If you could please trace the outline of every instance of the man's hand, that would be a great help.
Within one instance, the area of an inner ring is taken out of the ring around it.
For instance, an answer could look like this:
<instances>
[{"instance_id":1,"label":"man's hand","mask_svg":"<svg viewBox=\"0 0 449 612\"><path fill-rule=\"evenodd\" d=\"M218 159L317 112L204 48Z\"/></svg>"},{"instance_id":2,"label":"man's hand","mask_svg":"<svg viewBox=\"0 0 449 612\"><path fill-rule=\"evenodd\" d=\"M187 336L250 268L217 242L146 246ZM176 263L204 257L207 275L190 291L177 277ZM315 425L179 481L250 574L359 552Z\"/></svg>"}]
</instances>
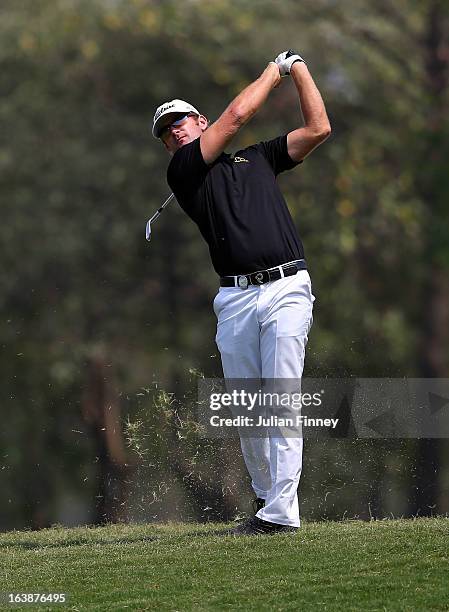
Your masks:
<instances>
[{"instance_id":1,"label":"man's hand","mask_svg":"<svg viewBox=\"0 0 449 612\"><path fill-rule=\"evenodd\" d=\"M297 61L304 62L303 58L293 50L289 48L289 50L280 54L276 57L275 62L278 65L281 78L290 74L291 66Z\"/></svg>"}]
</instances>

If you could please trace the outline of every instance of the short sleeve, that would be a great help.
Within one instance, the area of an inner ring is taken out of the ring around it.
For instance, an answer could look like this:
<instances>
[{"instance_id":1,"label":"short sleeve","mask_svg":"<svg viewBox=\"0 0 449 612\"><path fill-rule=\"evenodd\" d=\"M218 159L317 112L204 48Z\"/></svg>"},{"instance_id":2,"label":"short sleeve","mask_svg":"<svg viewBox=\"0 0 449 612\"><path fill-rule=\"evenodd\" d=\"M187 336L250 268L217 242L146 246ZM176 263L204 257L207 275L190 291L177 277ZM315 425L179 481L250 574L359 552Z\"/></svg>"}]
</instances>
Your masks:
<instances>
[{"instance_id":1,"label":"short sleeve","mask_svg":"<svg viewBox=\"0 0 449 612\"><path fill-rule=\"evenodd\" d=\"M296 162L289 156L287 148L287 135L285 134L272 140L260 142L257 146L259 152L263 154L272 168L275 176L284 171L292 169L303 161Z\"/></svg>"},{"instance_id":2,"label":"short sleeve","mask_svg":"<svg viewBox=\"0 0 449 612\"><path fill-rule=\"evenodd\" d=\"M177 197L187 197L196 192L210 169L204 160L201 152L200 143L200 138L198 138L180 148L174 155L167 169L167 181L170 187Z\"/></svg>"}]
</instances>

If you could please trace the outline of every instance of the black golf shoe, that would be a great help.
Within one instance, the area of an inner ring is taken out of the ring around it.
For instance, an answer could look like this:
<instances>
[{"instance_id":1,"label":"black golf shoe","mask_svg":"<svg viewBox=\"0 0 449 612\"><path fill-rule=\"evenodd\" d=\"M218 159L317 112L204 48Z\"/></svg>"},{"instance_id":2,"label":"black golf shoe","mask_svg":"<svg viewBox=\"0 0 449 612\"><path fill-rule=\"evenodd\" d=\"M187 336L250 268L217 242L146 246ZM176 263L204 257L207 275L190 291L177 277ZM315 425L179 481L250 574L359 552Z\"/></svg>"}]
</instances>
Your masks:
<instances>
[{"instance_id":1,"label":"black golf shoe","mask_svg":"<svg viewBox=\"0 0 449 612\"><path fill-rule=\"evenodd\" d=\"M253 516L236 527L222 533L222 535L230 535L235 537L242 536L274 535L280 533L294 533L299 529L295 527L268 522L258 518L259 517Z\"/></svg>"},{"instance_id":2,"label":"black golf shoe","mask_svg":"<svg viewBox=\"0 0 449 612\"><path fill-rule=\"evenodd\" d=\"M253 510L255 514L265 506L265 500L257 497L252 502L252 504Z\"/></svg>"}]
</instances>

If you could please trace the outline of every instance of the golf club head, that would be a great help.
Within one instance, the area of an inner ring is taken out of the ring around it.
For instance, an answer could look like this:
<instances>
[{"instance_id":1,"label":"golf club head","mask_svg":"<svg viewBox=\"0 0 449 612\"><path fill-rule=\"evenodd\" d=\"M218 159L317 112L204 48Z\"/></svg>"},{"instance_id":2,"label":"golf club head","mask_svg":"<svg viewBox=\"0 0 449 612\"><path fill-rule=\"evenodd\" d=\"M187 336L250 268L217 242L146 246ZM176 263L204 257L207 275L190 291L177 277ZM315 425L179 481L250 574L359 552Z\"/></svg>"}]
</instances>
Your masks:
<instances>
[{"instance_id":1,"label":"golf club head","mask_svg":"<svg viewBox=\"0 0 449 612\"><path fill-rule=\"evenodd\" d=\"M148 220L146 226L146 239L147 241L151 241L151 220Z\"/></svg>"}]
</instances>

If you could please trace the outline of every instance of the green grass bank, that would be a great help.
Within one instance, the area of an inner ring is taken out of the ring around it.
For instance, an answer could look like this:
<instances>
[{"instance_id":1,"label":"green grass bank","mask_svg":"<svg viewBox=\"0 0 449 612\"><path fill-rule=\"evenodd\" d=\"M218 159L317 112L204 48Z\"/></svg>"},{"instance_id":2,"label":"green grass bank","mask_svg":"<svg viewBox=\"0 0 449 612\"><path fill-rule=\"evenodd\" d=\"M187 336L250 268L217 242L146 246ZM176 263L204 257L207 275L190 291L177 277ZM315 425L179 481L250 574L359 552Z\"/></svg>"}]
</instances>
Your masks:
<instances>
[{"instance_id":1,"label":"green grass bank","mask_svg":"<svg viewBox=\"0 0 449 612\"><path fill-rule=\"evenodd\" d=\"M54 528L35 532L25 531L0 534L0 541L2 610L161 610L165 611L250 610L282 611L286 610L405 611L449 610L449 518L431 519L305 523L298 534L240 538L220 537L211 533L224 525L169 524L165 525L117 525L98 528ZM66 604L7 604L7 593L65 593Z\"/></svg>"}]
</instances>

